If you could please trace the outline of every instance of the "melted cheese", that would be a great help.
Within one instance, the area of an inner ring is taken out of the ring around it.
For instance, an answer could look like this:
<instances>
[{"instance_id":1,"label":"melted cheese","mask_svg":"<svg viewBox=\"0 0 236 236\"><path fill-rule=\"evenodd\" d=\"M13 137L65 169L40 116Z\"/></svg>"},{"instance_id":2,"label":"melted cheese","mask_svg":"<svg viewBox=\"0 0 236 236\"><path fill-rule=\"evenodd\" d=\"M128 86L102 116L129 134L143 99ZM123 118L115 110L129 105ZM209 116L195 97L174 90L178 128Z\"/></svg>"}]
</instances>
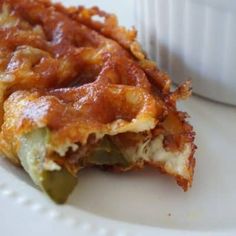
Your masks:
<instances>
[{"instance_id":1,"label":"melted cheese","mask_svg":"<svg viewBox=\"0 0 236 236\"><path fill-rule=\"evenodd\" d=\"M70 148L74 153L77 149L78 151L79 145L72 143L71 143L67 140L65 143L59 146L53 146L49 145L49 146L51 149L52 150L59 154L61 157L65 156L66 153Z\"/></svg>"},{"instance_id":2,"label":"melted cheese","mask_svg":"<svg viewBox=\"0 0 236 236\"><path fill-rule=\"evenodd\" d=\"M140 143L133 147L122 149L123 154L129 162L135 163L141 160L163 166L166 172L173 175L179 175L187 179L190 177L187 167L188 167L188 160L191 153L191 143L185 144L183 151L177 151L173 152L165 150L163 146L163 135L161 135L152 140L148 140L143 143Z\"/></svg>"}]
</instances>

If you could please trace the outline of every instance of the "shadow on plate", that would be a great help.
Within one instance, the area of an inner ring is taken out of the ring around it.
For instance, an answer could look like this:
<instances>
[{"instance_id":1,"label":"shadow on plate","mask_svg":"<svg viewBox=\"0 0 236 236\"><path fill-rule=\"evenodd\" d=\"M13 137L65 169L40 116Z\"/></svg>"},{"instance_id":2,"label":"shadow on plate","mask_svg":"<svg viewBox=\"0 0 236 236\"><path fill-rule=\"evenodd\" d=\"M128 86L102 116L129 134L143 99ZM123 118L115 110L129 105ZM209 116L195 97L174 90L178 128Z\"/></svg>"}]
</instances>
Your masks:
<instances>
[{"instance_id":1,"label":"shadow on plate","mask_svg":"<svg viewBox=\"0 0 236 236\"><path fill-rule=\"evenodd\" d=\"M13 164L5 158L1 157L0 158L0 166L5 170L11 175L12 175L19 180L20 180L28 185L33 188L37 189L37 187L35 186L30 178L26 172L20 167Z\"/></svg>"}]
</instances>

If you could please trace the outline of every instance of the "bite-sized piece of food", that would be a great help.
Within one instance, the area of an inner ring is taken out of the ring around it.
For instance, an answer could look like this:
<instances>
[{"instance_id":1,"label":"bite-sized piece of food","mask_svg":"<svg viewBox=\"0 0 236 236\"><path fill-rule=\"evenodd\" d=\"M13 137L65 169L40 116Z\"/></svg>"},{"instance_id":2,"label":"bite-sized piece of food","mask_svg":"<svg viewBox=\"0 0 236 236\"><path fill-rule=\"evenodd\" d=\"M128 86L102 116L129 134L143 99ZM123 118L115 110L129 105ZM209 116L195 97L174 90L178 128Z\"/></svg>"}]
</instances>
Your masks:
<instances>
[{"instance_id":1,"label":"bite-sized piece of food","mask_svg":"<svg viewBox=\"0 0 236 236\"><path fill-rule=\"evenodd\" d=\"M162 115L162 107L145 89L121 85L99 85L94 83L77 88L55 90L48 92L32 92L22 91L13 93L5 103L4 110L5 110L4 119L1 136L1 148L5 155L14 162L21 164L30 175L34 182L38 185L52 198L57 202L63 202L76 183L72 175L76 176L78 170L88 165L108 165L129 166L130 164L112 142L106 137L125 132L140 132L154 128L157 122L156 117ZM77 159L73 161L73 156Z\"/></svg>"},{"instance_id":2,"label":"bite-sized piece of food","mask_svg":"<svg viewBox=\"0 0 236 236\"><path fill-rule=\"evenodd\" d=\"M76 185L76 175L80 169L91 166L96 166L113 171L124 171L143 168L146 164L155 167L175 178L178 183L185 191L191 186L195 164L194 153L195 149L193 128L187 121L187 114L178 111L176 105L177 99L185 99L191 95L191 86L188 81L172 92L170 79L166 74L159 71L154 62L150 61L142 51L136 40L136 31L133 29L129 31L118 25L116 17L95 8L74 7L66 8L59 4L54 4L44 0L5 0L0 2L0 49L1 53L0 60L0 151L15 164L22 165L29 174L34 182L57 203L63 203ZM104 17L104 22L94 20L94 16Z\"/></svg>"},{"instance_id":3,"label":"bite-sized piece of food","mask_svg":"<svg viewBox=\"0 0 236 236\"><path fill-rule=\"evenodd\" d=\"M167 116L163 118L163 113L166 108L163 103L152 96L145 89L124 85L100 84L99 79L98 82L76 88L52 90L48 91L21 91L13 93L5 103L4 108L5 112L1 135L2 151L14 162L22 164L34 181L38 185L56 201L60 202L56 197L65 199L60 191L55 195L58 185L50 188L51 192L46 188L48 181L42 176L58 176L58 171L67 170L71 175L76 176L77 172L82 168L93 165L110 167L115 170L127 171L136 167L141 167L147 164L158 167L165 172L176 177L179 184L186 190L191 186L194 162L193 155L194 149L192 128L186 124L179 114L169 111ZM74 182L73 178L66 177L70 174L64 171L65 182L70 181ZM73 185L64 193L69 193ZM51 186L57 182L50 182Z\"/></svg>"},{"instance_id":4,"label":"bite-sized piece of food","mask_svg":"<svg viewBox=\"0 0 236 236\"><path fill-rule=\"evenodd\" d=\"M114 136L120 133L131 132L141 132L155 128L158 121L157 117L161 117L163 112L163 106L161 100L159 102L144 89L125 85L101 84L93 83L76 88L52 90L50 91L19 91L12 94L6 101L4 105L4 122L2 126L2 149L6 155L14 162L18 162L18 156L15 151L19 147L18 142L18 134L22 136L36 129L47 127L50 131L50 147L56 149L63 156L70 147L75 147L74 143L81 145L86 145L90 139L99 140L106 135Z\"/></svg>"}]
</instances>

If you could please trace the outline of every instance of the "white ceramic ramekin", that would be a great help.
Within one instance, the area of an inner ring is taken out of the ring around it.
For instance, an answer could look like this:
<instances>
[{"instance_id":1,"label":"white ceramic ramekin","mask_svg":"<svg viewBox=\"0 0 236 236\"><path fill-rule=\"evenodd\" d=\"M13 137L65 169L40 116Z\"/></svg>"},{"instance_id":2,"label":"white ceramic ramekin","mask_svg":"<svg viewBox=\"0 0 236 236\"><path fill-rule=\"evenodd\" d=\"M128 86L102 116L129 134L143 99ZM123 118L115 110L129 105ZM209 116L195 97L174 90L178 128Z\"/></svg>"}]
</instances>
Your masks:
<instances>
[{"instance_id":1,"label":"white ceramic ramekin","mask_svg":"<svg viewBox=\"0 0 236 236\"><path fill-rule=\"evenodd\" d=\"M211 99L230 104L236 105L236 0L136 0L136 24L138 28L140 39L145 49L152 58L156 60L160 68L168 72L173 80L178 83L189 78L193 81L194 92Z\"/></svg>"}]
</instances>

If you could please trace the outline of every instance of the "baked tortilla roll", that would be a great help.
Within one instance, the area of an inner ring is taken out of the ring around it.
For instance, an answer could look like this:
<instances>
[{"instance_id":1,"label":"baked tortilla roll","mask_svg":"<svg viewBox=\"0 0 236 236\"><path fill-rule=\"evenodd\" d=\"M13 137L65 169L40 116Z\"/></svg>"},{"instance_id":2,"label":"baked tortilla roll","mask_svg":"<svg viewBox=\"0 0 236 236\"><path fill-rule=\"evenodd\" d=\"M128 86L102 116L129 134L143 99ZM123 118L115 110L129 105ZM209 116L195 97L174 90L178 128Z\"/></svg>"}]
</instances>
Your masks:
<instances>
[{"instance_id":1,"label":"baked tortilla roll","mask_svg":"<svg viewBox=\"0 0 236 236\"><path fill-rule=\"evenodd\" d=\"M74 177L81 168L95 165L113 170L127 171L136 168L141 168L146 164L159 168L164 172L175 177L178 182L186 191L191 184L194 164L193 154L194 150L192 129L184 120L184 116L177 112L170 111L157 96L153 96L144 89L126 85L102 84L98 82L76 88L54 90L50 91L21 91L13 93L4 104L4 122L2 126L2 149L6 156L14 162L22 165L34 181L38 185L52 198L57 202L63 202L67 198L63 184L63 175L65 175L65 186L72 186L66 190L68 195L75 184ZM64 192L60 193L57 179L60 174L60 182Z\"/></svg>"},{"instance_id":2,"label":"baked tortilla roll","mask_svg":"<svg viewBox=\"0 0 236 236\"><path fill-rule=\"evenodd\" d=\"M0 96L1 127L0 138L0 150L10 160L14 163L22 166L36 184L56 202L61 203L65 202L77 182L76 176L80 169L92 166L100 167L107 170L123 172L151 166L175 178L178 184L186 191L191 187L195 163L194 154L195 150L194 139L195 134L192 127L187 121L188 114L177 110L176 105L177 100L189 98L191 91L191 85L188 81L179 87L175 91L171 91L171 82L168 76L160 71L154 62L150 61L136 41L136 33L135 29L129 30L119 26L116 17L95 8L87 9L83 7L66 8L59 4L54 4L44 0L5 0L0 3L1 10L0 19L0 49L4 56L0 58ZM103 22L94 20L94 16L103 17Z\"/></svg>"}]
</instances>

